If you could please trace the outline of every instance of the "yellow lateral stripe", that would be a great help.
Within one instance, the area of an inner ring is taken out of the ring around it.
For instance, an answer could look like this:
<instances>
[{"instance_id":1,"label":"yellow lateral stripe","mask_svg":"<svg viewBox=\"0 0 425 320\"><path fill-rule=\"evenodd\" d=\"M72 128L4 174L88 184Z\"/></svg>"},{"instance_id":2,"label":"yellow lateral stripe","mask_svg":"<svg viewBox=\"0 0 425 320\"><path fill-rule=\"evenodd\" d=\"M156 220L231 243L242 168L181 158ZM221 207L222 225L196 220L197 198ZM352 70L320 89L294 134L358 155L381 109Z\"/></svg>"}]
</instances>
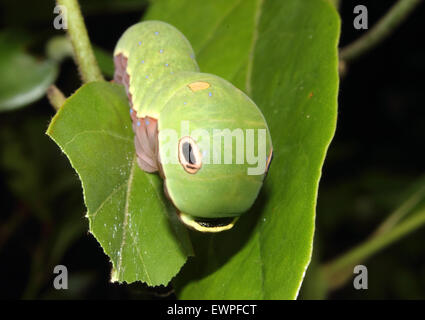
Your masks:
<instances>
[{"instance_id":1,"label":"yellow lateral stripe","mask_svg":"<svg viewBox=\"0 0 425 320\"><path fill-rule=\"evenodd\" d=\"M225 226L209 227L202 226L198 223L192 218L190 216L180 212L179 217L184 224L189 227L197 231L208 233L215 233L220 232L231 229L235 224L238 219L238 217L235 218L232 222Z\"/></svg>"}]
</instances>

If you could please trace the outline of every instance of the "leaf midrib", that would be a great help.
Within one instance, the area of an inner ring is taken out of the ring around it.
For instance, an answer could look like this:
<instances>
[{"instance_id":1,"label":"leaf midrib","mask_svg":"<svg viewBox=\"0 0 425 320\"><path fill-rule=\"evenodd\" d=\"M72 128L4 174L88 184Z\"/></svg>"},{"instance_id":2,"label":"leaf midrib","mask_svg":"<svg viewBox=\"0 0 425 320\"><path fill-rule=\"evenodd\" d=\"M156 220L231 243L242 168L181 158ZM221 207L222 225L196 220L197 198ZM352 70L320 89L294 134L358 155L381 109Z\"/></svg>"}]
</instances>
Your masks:
<instances>
[{"instance_id":1,"label":"leaf midrib","mask_svg":"<svg viewBox=\"0 0 425 320\"><path fill-rule=\"evenodd\" d=\"M128 181L126 196L125 209L124 208L123 232L122 239L121 241L119 259L117 267L118 278L121 278L121 270L123 255L123 249L126 242L126 236L128 228L128 224L129 208L131 191L133 183L135 169L137 166L136 156L134 156L132 161L132 165L129 176ZM138 246L136 245L137 250L149 283L152 283L143 259L142 255L140 254ZM134 244L134 238L130 231L129 231L132 238Z\"/></svg>"},{"instance_id":2,"label":"leaf midrib","mask_svg":"<svg viewBox=\"0 0 425 320\"><path fill-rule=\"evenodd\" d=\"M249 96L252 98L252 89L251 85L252 79L252 73L254 57L255 48L258 38L258 30L259 22L261 17L263 4L264 0L257 0L257 10L255 11L254 20L254 29L252 39L251 46L249 54L247 70L245 85L245 88Z\"/></svg>"},{"instance_id":3,"label":"leaf midrib","mask_svg":"<svg viewBox=\"0 0 425 320\"><path fill-rule=\"evenodd\" d=\"M258 30L259 24L261 17L264 0L257 0L257 9L254 16L254 29L252 39L251 47L248 60L247 72L246 77L245 88L249 96L253 99L252 94L252 89L251 85L252 79L252 72L254 60L254 54L258 38ZM265 297L265 276L263 256L261 240L262 229L263 224L260 224L257 229L258 231L258 235L257 239L258 243L258 253L260 258L261 290L262 299L266 298Z\"/></svg>"}]
</instances>

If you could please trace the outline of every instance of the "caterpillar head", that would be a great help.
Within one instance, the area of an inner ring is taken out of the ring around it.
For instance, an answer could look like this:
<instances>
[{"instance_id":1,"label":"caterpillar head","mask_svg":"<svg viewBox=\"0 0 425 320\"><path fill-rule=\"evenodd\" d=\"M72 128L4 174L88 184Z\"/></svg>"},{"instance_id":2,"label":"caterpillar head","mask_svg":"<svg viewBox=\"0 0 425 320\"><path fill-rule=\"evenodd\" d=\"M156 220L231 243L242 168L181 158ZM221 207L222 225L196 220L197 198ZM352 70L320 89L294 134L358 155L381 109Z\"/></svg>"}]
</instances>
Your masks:
<instances>
[{"instance_id":1,"label":"caterpillar head","mask_svg":"<svg viewBox=\"0 0 425 320\"><path fill-rule=\"evenodd\" d=\"M188 226L200 231L209 232L216 232L230 229L240 215L251 207L260 190L272 156L272 147L270 135L265 119L253 101L228 82L215 76L199 74L198 79L192 80L177 89L162 110L158 125L159 134L158 139L159 155L166 193L179 212L181 220Z\"/></svg>"}]
</instances>

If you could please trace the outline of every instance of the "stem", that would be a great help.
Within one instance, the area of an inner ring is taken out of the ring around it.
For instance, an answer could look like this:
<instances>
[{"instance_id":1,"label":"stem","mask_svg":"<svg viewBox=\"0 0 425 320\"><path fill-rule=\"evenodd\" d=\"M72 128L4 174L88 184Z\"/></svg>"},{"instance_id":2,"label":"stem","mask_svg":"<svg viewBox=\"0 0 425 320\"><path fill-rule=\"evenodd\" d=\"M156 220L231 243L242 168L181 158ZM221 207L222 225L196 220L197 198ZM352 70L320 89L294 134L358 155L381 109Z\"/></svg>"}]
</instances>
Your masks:
<instances>
[{"instance_id":1,"label":"stem","mask_svg":"<svg viewBox=\"0 0 425 320\"><path fill-rule=\"evenodd\" d=\"M100 81L104 80L94 55L85 25L77 0L57 0L58 4L66 7L68 32L74 49L74 54L83 82Z\"/></svg>"},{"instance_id":2,"label":"stem","mask_svg":"<svg viewBox=\"0 0 425 320\"><path fill-rule=\"evenodd\" d=\"M55 85L51 85L47 90L47 97L50 103L56 111L58 111L65 101L66 99L64 95Z\"/></svg>"},{"instance_id":3,"label":"stem","mask_svg":"<svg viewBox=\"0 0 425 320\"><path fill-rule=\"evenodd\" d=\"M418 205L420 201L422 201L425 197L425 185L424 185L407 199L404 203L391 214L376 230L372 235L373 237L377 236L386 232L392 228L405 216L414 209L414 207Z\"/></svg>"},{"instance_id":4,"label":"stem","mask_svg":"<svg viewBox=\"0 0 425 320\"><path fill-rule=\"evenodd\" d=\"M371 49L381 42L390 35L392 31L402 23L406 19L408 15L422 0L399 0L373 28L351 44L341 49L340 56L340 60L352 61Z\"/></svg>"},{"instance_id":5,"label":"stem","mask_svg":"<svg viewBox=\"0 0 425 320\"><path fill-rule=\"evenodd\" d=\"M365 260L372 255L390 244L406 235L425 224L425 208L423 208L405 220L388 232L378 235L364 242L340 257L323 266L323 272L330 289L335 289L343 285L353 274L353 267Z\"/></svg>"}]
</instances>

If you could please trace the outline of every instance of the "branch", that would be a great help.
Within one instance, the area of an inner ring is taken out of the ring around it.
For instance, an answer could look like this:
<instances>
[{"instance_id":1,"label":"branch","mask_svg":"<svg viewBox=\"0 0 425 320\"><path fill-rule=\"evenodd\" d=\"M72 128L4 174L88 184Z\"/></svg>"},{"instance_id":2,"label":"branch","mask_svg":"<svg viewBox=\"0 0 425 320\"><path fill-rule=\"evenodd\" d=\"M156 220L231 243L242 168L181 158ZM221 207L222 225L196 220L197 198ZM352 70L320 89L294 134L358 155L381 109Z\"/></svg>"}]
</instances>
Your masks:
<instances>
[{"instance_id":1,"label":"branch","mask_svg":"<svg viewBox=\"0 0 425 320\"><path fill-rule=\"evenodd\" d=\"M47 90L47 97L50 103L57 112L64 103L66 99L64 95L55 85L51 85Z\"/></svg>"},{"instance_id":2,"label":"branch","mask_svg":"<svg viewBox=\"0 0 425 320\"><path fill-rule=\"evenodd\" d=\"M85 25L77 0L57 0L58 4L66 7L67 11L67 19L68 33L73 46L75 59L79 69L83 82L98 81L104 80L94 55Z\"/></svg>"},{"instance_id":3,"label":"branch","mask_svg":"<svg viewBox=\"0 0 425 320\"><path fill-rule=\"evenodd\" d=\"M425 208L423 208L390 230L384 233L367 240L364 242L340 257L324 265L322 269L323 273L328 285L329 289L336 289L342 286L353 274L353 267L362 262L374 254L402 237L407 235L421 226L425 224Z\"/></svg>"},{"instance_id":4,"label":"branch","mask_svg":"<svg viewBox=\"0 0 425 320\"><path fill-rule=\"evenodd\" d=\"M380 225L372 235L373 238L388 231L393 228L396 224L416 207L425 197L425 185L423 185L413 194L398 208Z\"/></svg>"},{"instance_id":5,"label":"branch","mask_svg":"<svg viewBox=\"0 0 425 320\"><path fill-rule=\"evenodd\" d=\"M357 40L340 50L340 60L346 61L350 61L354 60L377 45L390 35L407 17L422 0L399 0L375 26Z\"/></svg>"}]
</instances>

